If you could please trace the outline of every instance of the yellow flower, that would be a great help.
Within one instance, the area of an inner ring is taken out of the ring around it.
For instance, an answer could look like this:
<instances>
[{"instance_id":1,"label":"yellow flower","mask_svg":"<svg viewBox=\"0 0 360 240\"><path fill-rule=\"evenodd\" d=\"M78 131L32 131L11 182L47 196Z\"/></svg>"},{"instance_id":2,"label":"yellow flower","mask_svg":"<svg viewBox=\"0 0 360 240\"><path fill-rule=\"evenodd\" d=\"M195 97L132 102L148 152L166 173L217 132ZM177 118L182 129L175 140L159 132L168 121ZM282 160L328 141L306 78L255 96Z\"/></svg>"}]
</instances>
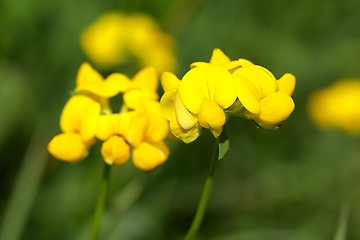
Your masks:
<instances>
[{"instance_id":1,"label":"yellow flower","mask_svg":"<svg viewBox=\"0 0 360 240\"><path fill-rule=\"evenodd\" d=\"M71 162L78 161L87 156L88 148L94 143L96 130L101 108L99 103L86 96L77 95L70 98L66 104L62 112L60 122L60 126L63 133L56 136L48 143L48 151L55 157L62 160Z\"/></svg>"},{"instance_id":2,"label":"yellow flower","mask_svg":"<svg viewBox=\"0 0 360 240\"><path fill-rule=\"evenodd\" d=\"M229 57L220 49L216 47L213 51L211 58L209 63L203 62L196 62L191 64L191 68L202 66L209 64L210 64L225 68L227 70L231 73L235 71L237 69L241 67L250 66L254 64L248 60L241 58L237 60L231 61Z\"/></svg>"},{"instance_id":3,"label":"yellow flower","mask_svg":"<svg viewBox=\"0 0 360 240\"><path fill-rule=\"evenodd\" d=\"M232 76L228 71L221 67L211 64L204 64L188 71L184 76L181 81L170 73L164 73L162 79L162 84L165 92L161 100L161 105L166 118L170 121L170 128L173 134L181 139L185 142L193 142L199 135L201 128L208 128L216 138L221 134L226 118L224 110L230 107L236 101L236 94L234 89Z\"/></svg>"},{"instance_id":4,"label":"yellow flower","mask_svg":"<svg viewBox=\"0 0 360 240\"><path fill-rule=\"evenodd\" d=\"M245 109L243 116L248 119L254 120L256 123L265 128L275 128L282 122L287 119L294 109L295 106L291 96L295 86L295 77L291 74L287 73L277 81L271 72L261 66L253 65L238 68L233 74L235 90L239 100Z\"/></svg>"},{"instance_id":5,"label":"yellow flower","mask_svg":"<svg viewBox=\"0 0 360 240\"><path fill-rule=\"evenodd\" d=\"M168 158L169 150L167 146L163 141L168 134L168 125L166 120L162 114L159 103L154 101L145 101L134 111L115 114L103 115L100 117L98 130L96 135L99 139L104 141L101 150L102 155L106 163L111 164L123 164L129 160L131 148L132 150L132 156L134 165L144 171L149 171L162 164Z\"/></svg>"},{"instance_id":6,"label":"yellow flower","mask_svg":"<svg viewBox=\"0 0 360 240\"><path fill-rule=\"evenodd\" d=\"M360 79L342 79L330 86L317 91L310 95L308 103L308 109L310 117L320 126L326 128L338 128L342 129L348 133L356 135L360 134L360 110L359 106L360 100Z\"/></svg>"},{"instance_id":7,"label":"yellow flower","mask_svg":"<svg viewBox=\"0 0 360 240\"><path fill-rule=\"evenodd\" d=\"M153 65L159 72L175 70L176 60L174 52L174 39L169 35L163 32L155 21L150 17L144 14L139 14L125 15L120 12L109 12L104 14L84 31L81 38L81 45L86 55L98 65L104 68L111 68L120 64L129 62L134 56L141 66Z\"/></svg>"}]
</instances>

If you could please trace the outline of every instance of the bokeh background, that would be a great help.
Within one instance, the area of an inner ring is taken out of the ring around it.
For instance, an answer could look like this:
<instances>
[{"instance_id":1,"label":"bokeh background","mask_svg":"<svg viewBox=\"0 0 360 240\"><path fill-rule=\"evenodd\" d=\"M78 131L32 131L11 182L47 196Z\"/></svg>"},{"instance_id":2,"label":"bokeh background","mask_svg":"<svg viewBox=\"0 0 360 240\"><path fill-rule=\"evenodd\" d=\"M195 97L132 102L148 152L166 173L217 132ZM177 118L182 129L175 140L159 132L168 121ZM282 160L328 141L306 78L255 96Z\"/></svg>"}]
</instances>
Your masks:
<instances>
[{"instance_id":1,"label":"bokeh background","mask_svg":"<svg viewBox=\"0 0 360 240\"><path fill-rule=\"evenodd\" d=\"M349 240L360 239L360 136L350 136L340 130L326 131L317 127L307 115L307 97L315 90L343 77L360 77L360 0L249 1L243 0L175 0L89 1L1 0L0 5L0 203L1 236L3 240L20 239L88 239L89 232L103 165L97 144L88 158L77 164L61 163L47 154L46 145L50 138L59 132L59 115L74 86L77 69L83 61L89 61L82 51L80 45L80 33L105 11L118 10L128 13L145 12L157 20L164 30L175 37L178 62L177 74L180 78L194 61L208 61L214 48L219 47L232 59L245 58L269 69L278 77L288 71L297 77L297 86L293 97L296 104L296 110L278 131L265 131L244 120L238 119L229 122L227 130L231 140L230 151L219 165L208 210L199 234L199 239L224 240L316 240L333 239L338 226L348 221L346 233ZM181 239L189 226L200 196L214 142L212 137L206 130L197 141L191 144L170 141L171 155L165 164L151 173L143 173L131 164L113 167L109 199L99 239ZM113 70L132 75L139 69L119 66ZM341 214L346 206L350 214Z\"/></svg>"}]
</instances>

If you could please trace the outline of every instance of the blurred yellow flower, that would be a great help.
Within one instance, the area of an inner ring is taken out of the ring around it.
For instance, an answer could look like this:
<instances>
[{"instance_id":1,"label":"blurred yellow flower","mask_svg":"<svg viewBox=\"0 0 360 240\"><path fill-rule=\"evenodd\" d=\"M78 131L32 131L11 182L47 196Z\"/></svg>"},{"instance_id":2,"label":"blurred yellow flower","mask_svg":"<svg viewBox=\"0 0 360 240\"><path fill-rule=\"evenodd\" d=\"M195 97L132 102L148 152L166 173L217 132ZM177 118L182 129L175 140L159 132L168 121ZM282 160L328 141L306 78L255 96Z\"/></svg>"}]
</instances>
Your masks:
<instances>
[{"instance_id":1,"label":"blurred yellow flower","mask_svg":"<svg viewBox=\"0 0 360 240\"><path fill-rule=\"evenodd\" d=\"M100 116L98 129L96 134L99 139L104 141L101 150L102 155L106 163L111 164L122 164L126 163L130 156L130 152L132 148L132 156L134 165L144 171L149 171L162 164L168 158L169 150L167 146L163 141L167 136L169 131L167 122L162 113L158 102L154 101L145 101L134 111Z\"/></svg>"},{"instance_id":2,"label":"blurred yellow flower","mask_svg":"<svg viewBox=\"0 0 360 240\"><path fill-rule=\"evenodd\" d=\"M163 32L155 21L150 17L144 14L140 14L126 15L120 12L108 12L101 16L82 33L81 41L81 45L86 55L98 65L104 68L110 68L130 61L133 56L139 62L141 66L153 65L159 72L175 70L176 65L176 58L174 52L174 40L170 35Z\"/></svg>"},{"instance_id":3,"label":"blurred yellow flower","mask_svg":"<svg viewBox=\"0 0 360 240\"><path fill-rule=\"evenodd\" d=\"M327 128L338 128L343 130L350 134L356 135L360 134L360 83L360 79L343 79L336 82L332 85L323 89L316 91L310 95L308 102L308 111L310 116L320 127Z\"/></svg>"},{"instance_id":4,"label":"blurred yellow flower","mask_svg":"<svg viewBox=\"0 0 360 240\"><path fill-rule=\"evenodd\" d=\"M87 156L88 148L94 143L96 130L101 108L99 103L86 96L81 95L77 95L70 98L65 105L61 115L60 125L62 133L52 138L48 145L48 151L55 157L62 160L72 162L81 160Z\"/></svg>"},{"instance_id":5,"label":"blurred yellow flower","mask_svg":"<svg viewBox=\"0 0 360 240\"><path fill-rule=\"evenodd\" d=\"M245 109L243 116L254 121L262 127L265 128L275 128L282 122L288 118L293 111L295 106L293 101L291 95L295 87L295 77L291 74L287 73L277 80L269 70L257 65L250 65L238 69L233 73L235 90L239 100Z\"/></svg>"},{"instance_id":6,"label":"blurred yellow flower","mask_svg":"<svg viewBox=\"0 0 360 240\"><path fill-rule=\"evenodd\" d=\"M236 94L233 85L233 80L231 74L225 69L216 65L206 64L200 67L196 67L188 71L184 76L181 81L170 73L163 73L162 82L165 92L161 100L162 108L166 117L170 122L170 128L173 134L181 139L185 142L192 142L198 137L201 128L208 128L216 138L221 134L226 118L224 110L231 106L236 101Z\"/></svg>"}]
</instances>

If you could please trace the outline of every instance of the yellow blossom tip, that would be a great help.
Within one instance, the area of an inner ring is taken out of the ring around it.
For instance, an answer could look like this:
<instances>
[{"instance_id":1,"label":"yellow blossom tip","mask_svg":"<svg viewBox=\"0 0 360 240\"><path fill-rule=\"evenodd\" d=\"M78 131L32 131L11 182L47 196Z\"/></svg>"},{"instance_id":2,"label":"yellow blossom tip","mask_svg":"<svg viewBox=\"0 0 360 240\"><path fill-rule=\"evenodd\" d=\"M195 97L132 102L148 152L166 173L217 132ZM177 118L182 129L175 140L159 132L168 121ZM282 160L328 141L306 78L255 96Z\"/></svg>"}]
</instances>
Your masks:
<instances>
[{"instance_id":1,"label":"yellow blossom tip","mask_svg":"<svg viewBox=\"0 0 360 240\"><path fill-rule=\"evenodd\" d=\"M179 85L180 81L173 73L168 72L164 72L161 77L161 83L162 87L165 92L172 89L176 88Z\"/></svg>"},{"instance_id":2,"label":"yellow blossom tip","mask_svg":"<svg viewBox=\"0 0 360 240\"><path fill-rule=\"evenodd\" d=\"M219 65L223 65L230 62L231 61L229 57L220 49L219 48L215 48L213 51L210 61L210 64Z\"/></svg>"},{"instance_id":3,"label":"yellow blossom tip","mask_svg":"<svg viewBox=\"0 0 360 240\"><path fill-rule=\"evenodd\" d=\"M295 88L296 83L296 79L294 75L289 73L285 73L277 82L279 90L280 91L285 93L289 95L290 96L292 96L293 93Z\"/></svg>"}]
</instances>

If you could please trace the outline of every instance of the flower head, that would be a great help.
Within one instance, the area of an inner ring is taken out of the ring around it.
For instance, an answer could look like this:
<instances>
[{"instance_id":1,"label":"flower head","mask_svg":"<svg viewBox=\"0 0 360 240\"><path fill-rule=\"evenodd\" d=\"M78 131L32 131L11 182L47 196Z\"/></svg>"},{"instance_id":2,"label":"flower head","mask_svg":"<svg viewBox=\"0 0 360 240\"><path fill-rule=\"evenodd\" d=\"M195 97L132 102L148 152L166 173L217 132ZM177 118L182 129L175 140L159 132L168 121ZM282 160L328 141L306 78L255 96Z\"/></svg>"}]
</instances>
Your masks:
<instances>
[{"instance_id":1,"label":"flower head","mask_svg":"<svg viewBox=\"0 0 360 240\"><path fill-rule=\"evenodd\" d=\"M171 132L177 137L188 143L194 141L199 135L202 128L209 129L216 138L221 134L228 117L232 116L243 117L254 121L261 126L265 128L275 128L283 121L287 119L294 109L294 103L291 97L295 86L295 77L291 74L287 73L277 81L270 71L260 66L256 65L245 59L232 60L219 49L214 49L212 56L209 63L203 62L196 62L191 64L191 68L180 81L174 74L167 72L163 74L161 82L165 92L160 101L163 111L170 124Z\"/></svg>"},{"instance_id":2,"label":"flower head","mask_svg":"<svg viewBox=\"0 0 360 240\"><path fill-rule=\"evenodd\" d=\"M170 122L170 127L173 134L186 142L190 142L194 140L198 137L201 128L208 128L216 138L221 134L226 118L224 110L231 106L236 101L236 94L233 86L233 82L231 74L223 68L209 64L193 68L185 74L181 81L177 80L175 76L168 73L163 75L162 83L166 91L161 100L161 102L165 115Z\"/></svg>"},{"instance_id":3,"label":"flower head","mask_svg":"<svg viewBox=\"0 0 360 240\"><path fill-rule=\"evenodd\" d=\"M308 108L310 117L320 126L324 128L337 128L342 129L347 133L356 135L360 134L360 110L359 106L360 100L360 79L342 79L330 86L315 92L309 97Z\"/></svg>"},{"instance_id":4,"label":"flower head","mask_svg":"<svg viewBox=\"0 0 360 240\"><path fill-rule=\"evenodd\" d=\"M120 165L126 163L131 155L135 166L142 170L147 171L151 170L165 162L169 155L169 149L163 140L169 135L169 128L168 123L161 111L157 93L158 81L156 69L150 67L144 68L135 75L132 80L120 73L113 73L105 79L88 63L83 63L79 69L76 80L75 95L69 99L62 112L60 122L62 133L54 137L48 144L48 150L54 157L67 161L78 161L86 157L88 150L97 138L102 141L101 153L105 162L110 165L115 164ZM122 93L124 105L119 109L120 113L114 113L109 103L109 99Z\"/></svg>"}]
</instances>

